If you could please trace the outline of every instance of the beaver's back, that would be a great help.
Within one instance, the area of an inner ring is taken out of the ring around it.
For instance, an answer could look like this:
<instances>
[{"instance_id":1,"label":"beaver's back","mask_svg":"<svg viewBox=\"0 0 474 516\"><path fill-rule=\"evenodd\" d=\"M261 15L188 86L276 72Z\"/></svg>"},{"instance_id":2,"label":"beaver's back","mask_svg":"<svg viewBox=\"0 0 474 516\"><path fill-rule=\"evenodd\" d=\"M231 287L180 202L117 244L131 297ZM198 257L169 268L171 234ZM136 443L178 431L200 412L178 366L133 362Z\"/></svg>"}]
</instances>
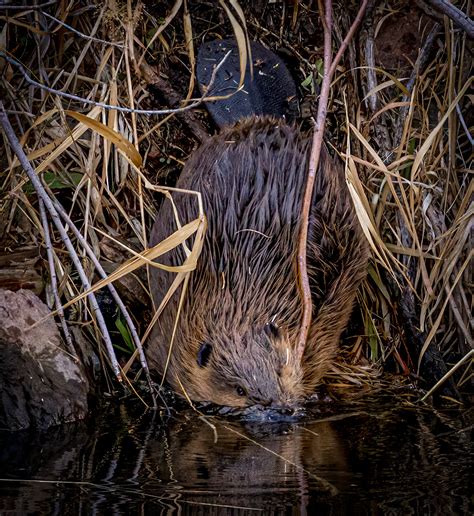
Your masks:
<instances>
[{"instance_id":1,"label":"beaver's back","mask_svg":"<svg viewBox=\"0 0 474 516\"><path fill-rule=\"evenodd\" d=\"M248 336L257 328L266 328L270 323L279 330L279 340L284 340L287 354L293 354L301 319L301 300L299 295L296 262L302 201L307 174L309 143L292 127L271 118L249 118L209 139L189 158L178 183L179 188L201 191L208 225L204 246L196 270L192 273L177 330L168 373L168 380L175 389L180 390L176 374L192 399L222 402L214 396L215 386L208 384L218 377L207 370L237 360L248 361L249 365L237 370L230 366L227 375L254 377L256 382L265 382L266 358L254 372L252 362L260 360L260 348L253 353L259 355L258 360L252 355ZM301 372L292 376L290 390L294 388L296 397L312 391L326 371L336 351L340 333L347 323L357 286L364 272L366 263L366 246L354 213L342 170L323 152L313 197L308 246L308 262L314 306L313 322ZM174 295L155 328L147 352L152 365L163 372L180 296ZM150 242L153 246L177 229L171 203L166 200L154 225ZM182 225L198 216L195 197L188 194L173 195ZM154 269L152 273L152 292L157 305L161 302L175 275ZM165 255L164 263L178 265L186 258L180 247ZM217 360L203 364L201 358L207 348L223 355ZM278 369L271 364L270 371ZM286 366L292 363L287 357Z\"/></svg>"}]
</instances>

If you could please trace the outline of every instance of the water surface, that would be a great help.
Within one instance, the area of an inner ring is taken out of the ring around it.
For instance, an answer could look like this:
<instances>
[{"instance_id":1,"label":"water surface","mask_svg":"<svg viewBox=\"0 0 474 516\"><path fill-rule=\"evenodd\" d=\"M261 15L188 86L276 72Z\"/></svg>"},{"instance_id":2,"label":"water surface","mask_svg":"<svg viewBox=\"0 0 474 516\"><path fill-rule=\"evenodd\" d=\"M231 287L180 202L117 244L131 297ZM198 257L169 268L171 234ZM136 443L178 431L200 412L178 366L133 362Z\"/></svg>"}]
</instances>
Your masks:
<instances>
[{"instance_id":1,"label":"water surface","mask_svg":"<svg viewBox=\"0 0 474 516\"><path fill-rule=\"evenodd\" d=\"M305 514L472 514L471 470L473 450L471 441L472 411L443 413L421 407L403 406L390 400L371 399L364 402L315 409L303 420L281 423L247 423L219 418L200 418L190 411L164 416L145 412L135 403L107 409L88 423L68 425L40 434L30 432L0 433L0 514Z\"/></svg>"}]
</instances>

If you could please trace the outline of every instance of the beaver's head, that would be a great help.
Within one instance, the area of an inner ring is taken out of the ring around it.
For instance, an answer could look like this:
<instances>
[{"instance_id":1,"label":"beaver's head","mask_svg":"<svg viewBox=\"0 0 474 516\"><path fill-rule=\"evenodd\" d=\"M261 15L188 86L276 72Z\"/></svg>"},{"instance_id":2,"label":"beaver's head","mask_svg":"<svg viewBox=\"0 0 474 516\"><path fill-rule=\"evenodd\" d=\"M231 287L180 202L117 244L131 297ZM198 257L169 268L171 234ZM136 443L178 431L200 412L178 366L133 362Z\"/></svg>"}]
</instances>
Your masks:
<instances>
[{"instance_id":1,"label":"beaver's head","mask_svg":"<svg viewBox=\"0 0 474 516\"><path fill-rule=\"evenodd\" d=\"M290 406L302 398L302 370L300 364L296 362L294 350L285 332L272 323L261 326L251 326L245 331L227 333L226 337L219 333L219 338L208 336L197 348L194 366L188 370L188 387L190 396L195 400L208 401L224 406L241 407L256 405L275 408Z\"/></svg>"}]
</instances>

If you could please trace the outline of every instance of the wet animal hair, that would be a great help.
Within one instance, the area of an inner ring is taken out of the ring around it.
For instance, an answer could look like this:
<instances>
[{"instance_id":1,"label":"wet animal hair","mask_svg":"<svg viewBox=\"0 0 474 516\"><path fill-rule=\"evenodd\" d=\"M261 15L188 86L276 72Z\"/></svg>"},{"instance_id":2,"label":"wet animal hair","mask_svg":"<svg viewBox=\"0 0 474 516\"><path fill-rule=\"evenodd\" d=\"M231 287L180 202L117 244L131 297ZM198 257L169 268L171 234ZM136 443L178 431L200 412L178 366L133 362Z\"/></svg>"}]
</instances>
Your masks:
<instances>
[{"instance_id":1,"label":"wet animal hair","mask_svg":"<svg viewBox=\"0 0 474 516\"><path fill-rule=\"evenodd\" d=\"M192 273L178 325L167 371L167 381L179 393L182 385L191 399L232 406L259 404L267 406L294 405L313 392L328 370L337 353L340 336L348 321L358 285L365 274L368 250L352 204L341 165L333 161L324 148L317 175L309 225L307 259L313 303L313 317L303 358L300 364L294 356L302 314L296 265L302 199L307 173L309 142L293 127L270 117L245 119L208 140L188 160L177 187L201 191L208 224L204 245L196 270ZM179 293L175 293L155 327L147 347L147 354L152 367L162 373L166 363L179 300ZM154 245L177 229L171 203L166 200L154 224L150 244ZM152 269L151 289L156 303L160 303L174 278L173 273ZM198 215L194 196L178 194L174 196L181 224L188 222ZM164 256L163 264L178 265L184 261L185 255L181 246Z\"/></svg>"}]
</instances>

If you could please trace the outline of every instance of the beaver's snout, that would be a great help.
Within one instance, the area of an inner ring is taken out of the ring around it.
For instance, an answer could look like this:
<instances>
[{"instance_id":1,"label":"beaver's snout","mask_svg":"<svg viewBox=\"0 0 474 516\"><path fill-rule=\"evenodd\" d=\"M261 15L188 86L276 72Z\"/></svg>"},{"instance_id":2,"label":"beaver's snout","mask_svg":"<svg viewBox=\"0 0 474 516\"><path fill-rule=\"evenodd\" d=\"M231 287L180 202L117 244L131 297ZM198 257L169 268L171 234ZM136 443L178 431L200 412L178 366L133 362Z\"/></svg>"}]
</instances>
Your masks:
<instances>
[{"instance_id":1,"label":"beaver's snout","mask_svg":"<svg viewBox=\"0 0 474 516\"><path fill-rule=\"evenodd\" d=\"M294 422L304 417L306 413L304 410L298 407L287 407L283 406L279 407L263 407L255 405L241 411L239 415L241 419L251 422L270 422L275 423Z\"/></svg>"},{"instance_id":2,"label":"beaver's snout","mask_svg":"<svg viewBox=\"0 0 474 516\"><path fill-rule=\"evenodd\" d=\"M216 327L211 330L198 348L196 363L199 369L196 373L208 379L210 388L206 393L204 384L200 386L200 393L194 392L192 394L221 405L240 407L255 405L270 407L293 403L302 393L298 387L301 383L302 370L294 361L294 354L286 332L273 322L262 325L255 324L247 328L238 328L220 333Z\"/></svg>"}]
</instances>

